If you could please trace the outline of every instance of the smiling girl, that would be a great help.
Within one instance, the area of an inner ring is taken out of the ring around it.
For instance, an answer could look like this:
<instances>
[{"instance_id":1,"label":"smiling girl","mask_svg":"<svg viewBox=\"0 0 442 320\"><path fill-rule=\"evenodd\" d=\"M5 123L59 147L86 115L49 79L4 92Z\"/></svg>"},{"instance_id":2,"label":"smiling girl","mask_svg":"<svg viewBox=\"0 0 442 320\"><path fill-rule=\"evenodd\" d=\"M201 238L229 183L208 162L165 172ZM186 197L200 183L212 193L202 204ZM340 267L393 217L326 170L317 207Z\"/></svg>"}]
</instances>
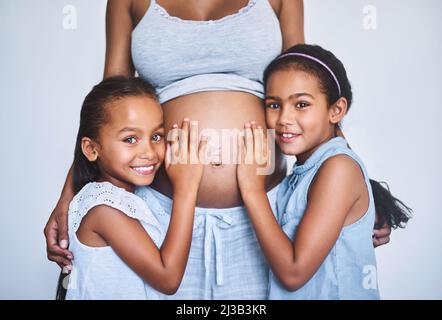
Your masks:
<instances>
[{"instance_id":1,"label":"smiling girl","mask_svg":"<svg viewBox=\"0 0 442 320\"><path fill-rule=\"evenodd\" d=\"M265 194L264 177L256 174L262 159L267 157L267 142L264 138L263 129L252 122L245 125L245 140L242 154L243 160L238 167L238 179L242 195L261 247L271 267L269 299L379 299L376 274L376 262L372 240L372 230L375 223L375 207L372 189L368 174L362 161L349 147L345 139L336 135L337 128L349 109L352 101L352 91L344 66L332 53L318 46L306 45L296 45L278 57L267 67L264 77L266 88L265 106L267 127L275 130L277 143L283 153L296 156L297 160L290 174L283 181L278 191L276 220ZM390 214L396 217L388 219L400 225L409 219L406 214L398 205ZM388 201L397 200L388 193ZM256 163L252 165L244 161L251 159Z\"/></svg>"},{"instance_id":2,"label":"smiling girl","mask_svg":"<svg viewBox=\"0 0 442 320\"><path fill-rule=\"evenodd\" d=\"M82 106L80 124L75 150L73 172L75 196L69 207L69 221L70 249L74 257L66 298L71 299L154 299L160 297L158 293L173 294L179 287L186 265L191 243L196 198L204 166L197 161L204 151L207 141L203 138L198 146L197 124L185 119L182 126L181 139L178 143L178 125L172 125L172 143L165 144L162 109L151 86L139 78L114 77L105 80L95 86L87 96ZM172 214L167 234L162 228L150 208L158 204L153 196L146 202L133 193L136 186L145 186L151 184L164 159L166 171L173 183L174 193ZM192 165L176 160L193 159Z\"/></svg>"}]
</instances>

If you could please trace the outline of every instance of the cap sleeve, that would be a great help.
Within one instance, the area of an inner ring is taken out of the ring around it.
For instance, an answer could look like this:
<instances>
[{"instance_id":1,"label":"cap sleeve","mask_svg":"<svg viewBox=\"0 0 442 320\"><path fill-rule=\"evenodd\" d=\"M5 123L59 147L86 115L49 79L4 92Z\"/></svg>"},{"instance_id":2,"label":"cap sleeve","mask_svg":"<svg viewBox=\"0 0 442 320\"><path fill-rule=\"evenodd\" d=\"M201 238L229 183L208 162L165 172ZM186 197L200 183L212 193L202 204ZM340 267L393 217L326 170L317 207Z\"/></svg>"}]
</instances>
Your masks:
<instances>
[{"instance_id":1,"label":"cap sleeve","mask_svg":"<svg viewBox=\"0 0 442 320\"><path fill-rule=\"evenodd\" d=\"M159 245L163 231L158 221L153 214L146 203L138 196L114 185L108 182L93 182L86 185L73 199L70 204L68 221L69 229L69 234L73 234L77 231L84 216L94 207L100 205L107 205L120 211L130 217L140 221L156 244Z\"/></svg>"}]
</instances>

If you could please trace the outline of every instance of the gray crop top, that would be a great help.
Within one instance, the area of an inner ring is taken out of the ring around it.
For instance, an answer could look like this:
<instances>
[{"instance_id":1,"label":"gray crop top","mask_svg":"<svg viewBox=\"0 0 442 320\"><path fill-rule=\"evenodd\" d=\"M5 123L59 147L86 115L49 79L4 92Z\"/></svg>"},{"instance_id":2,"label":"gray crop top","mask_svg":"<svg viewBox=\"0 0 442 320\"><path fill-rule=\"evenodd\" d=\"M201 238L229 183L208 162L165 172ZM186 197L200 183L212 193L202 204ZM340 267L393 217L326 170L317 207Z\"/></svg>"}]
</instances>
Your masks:
<instances>
[{"instance_id":1,"label":"gray crop top","mask_svg":"<svg viewBox=\"0 0 442 320\"><path fill-rule=\"evenodd\" d=\"M282 51L282 39L279 21L268 0L249 0L248 5L237 12L217 20L202 21L186 20L171 16L155 0L151 0L150 5L144 16L132 32L132 59L139 76L153 84L156 88L161 103L165 102L180 96L198 92L223 90L248 92L263 99L264 93L262 79L264 68Z\"/></svg>"}]
</instances>

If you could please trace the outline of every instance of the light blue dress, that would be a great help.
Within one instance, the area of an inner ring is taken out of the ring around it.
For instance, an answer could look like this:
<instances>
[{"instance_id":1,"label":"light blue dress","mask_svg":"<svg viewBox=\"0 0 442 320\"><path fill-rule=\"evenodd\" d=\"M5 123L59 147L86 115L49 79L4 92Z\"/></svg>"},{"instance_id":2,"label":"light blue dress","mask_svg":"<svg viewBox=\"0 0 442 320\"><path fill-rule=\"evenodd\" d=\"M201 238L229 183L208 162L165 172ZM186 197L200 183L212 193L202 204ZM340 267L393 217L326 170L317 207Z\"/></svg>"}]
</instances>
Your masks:
<instances>
[{"instance_id":1,"label":"light blue dress","mask_svg":"<svg viewBox=\"0 0 442 320\"><path fill-rule=\"evenodd\" d=\"M239 206L230 208L206 208L196 207L192 241L187 266L180 286L176 294L169 296L164 296L165 299L211 299L222 300L226 299L237 300L263 300L268 298L268 279L269 271L267 262L261 250L245 207ZM173 201L159 192L147 187L139 187L136 192L149 206L163 228L167 230L170 220ZM272 208L276 212L276 198L278 185L266 193Z\"/></svg>"},{"instance_id":2,"label":"light blue dress","mask_svg":"<svg viewBox=\"0 0 442 320\"><path fill-rule=\"evenodd\" d=\"M356 154L348 147L345 139L338 137L332 139L320 146L304 164L300 165L295 164L291 174L284 179L280 186L277 197L277 218L284 231L290 239L294 238L298 226L303 216L307 206L307 197L310 184L321 166L328 159L336 155L343 154L349 156L358 163L363 173L369 194L369 206L367 212L356 222L343 228L335 244L315 274L304 286L293 292L286 290L271 271L270 274L269 299L379 299L379 293L377 283L376 262L372 238L372 234L375 218L375 210L373 197L368 174L362 162Z\"/></svg>"},{"instance_id":3,"label":"light blue dress","mask_svg":"<svg viewBox=\"0 0 442 320\"><path fill-rule=\"evenodd\" d=\"M90 247L80 242L76 235L82 220L93 207L100 205L106 205L117 209L132 218L138 219L156 245L160 247L164 239L165 234L163 229L145 202L134 194L115 186L108 182L92 182L83 187L70 203L68 221L70 244L69 250L73 253L74 258L72 271L69 277L69 282L66 296L66 300L83 300L96 299L105 300L110 299L114 300L133 299L162 299L164 295L155 290L131 269L125 263L110 246L102 247ZM119 232L117 227L114 232ZM150 191L146 188L145 192Z\"/></svg>"}]
</instances>

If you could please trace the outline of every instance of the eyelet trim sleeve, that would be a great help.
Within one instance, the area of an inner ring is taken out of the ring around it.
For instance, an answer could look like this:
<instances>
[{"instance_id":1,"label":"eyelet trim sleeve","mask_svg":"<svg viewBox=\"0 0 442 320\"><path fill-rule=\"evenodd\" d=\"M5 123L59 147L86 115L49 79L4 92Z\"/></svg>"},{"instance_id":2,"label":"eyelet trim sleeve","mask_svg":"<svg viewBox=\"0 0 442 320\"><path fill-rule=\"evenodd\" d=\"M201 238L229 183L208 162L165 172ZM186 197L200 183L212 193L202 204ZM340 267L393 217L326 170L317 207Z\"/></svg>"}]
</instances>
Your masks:
<instances>
[{"instance_id":1,"label":"eyelet trim sleeve","mask_svg":"<svg viewBox=\"0 0 442 320\"><path fill-rule=\"evenodd\" d=\"M91 182L82 188L80 192L74 197L70 204L68 221L69 231L70 234L76 233L82 220L93 207L100 205L107 205L120 211L130 217L138 220L142 223L157 229L159 235L164 234L158 221L153 214L146 203L138 196L114 185L108 182ZM161 237L150 235L154 242L158 245Z\"/></svg>"}]
</instances>

